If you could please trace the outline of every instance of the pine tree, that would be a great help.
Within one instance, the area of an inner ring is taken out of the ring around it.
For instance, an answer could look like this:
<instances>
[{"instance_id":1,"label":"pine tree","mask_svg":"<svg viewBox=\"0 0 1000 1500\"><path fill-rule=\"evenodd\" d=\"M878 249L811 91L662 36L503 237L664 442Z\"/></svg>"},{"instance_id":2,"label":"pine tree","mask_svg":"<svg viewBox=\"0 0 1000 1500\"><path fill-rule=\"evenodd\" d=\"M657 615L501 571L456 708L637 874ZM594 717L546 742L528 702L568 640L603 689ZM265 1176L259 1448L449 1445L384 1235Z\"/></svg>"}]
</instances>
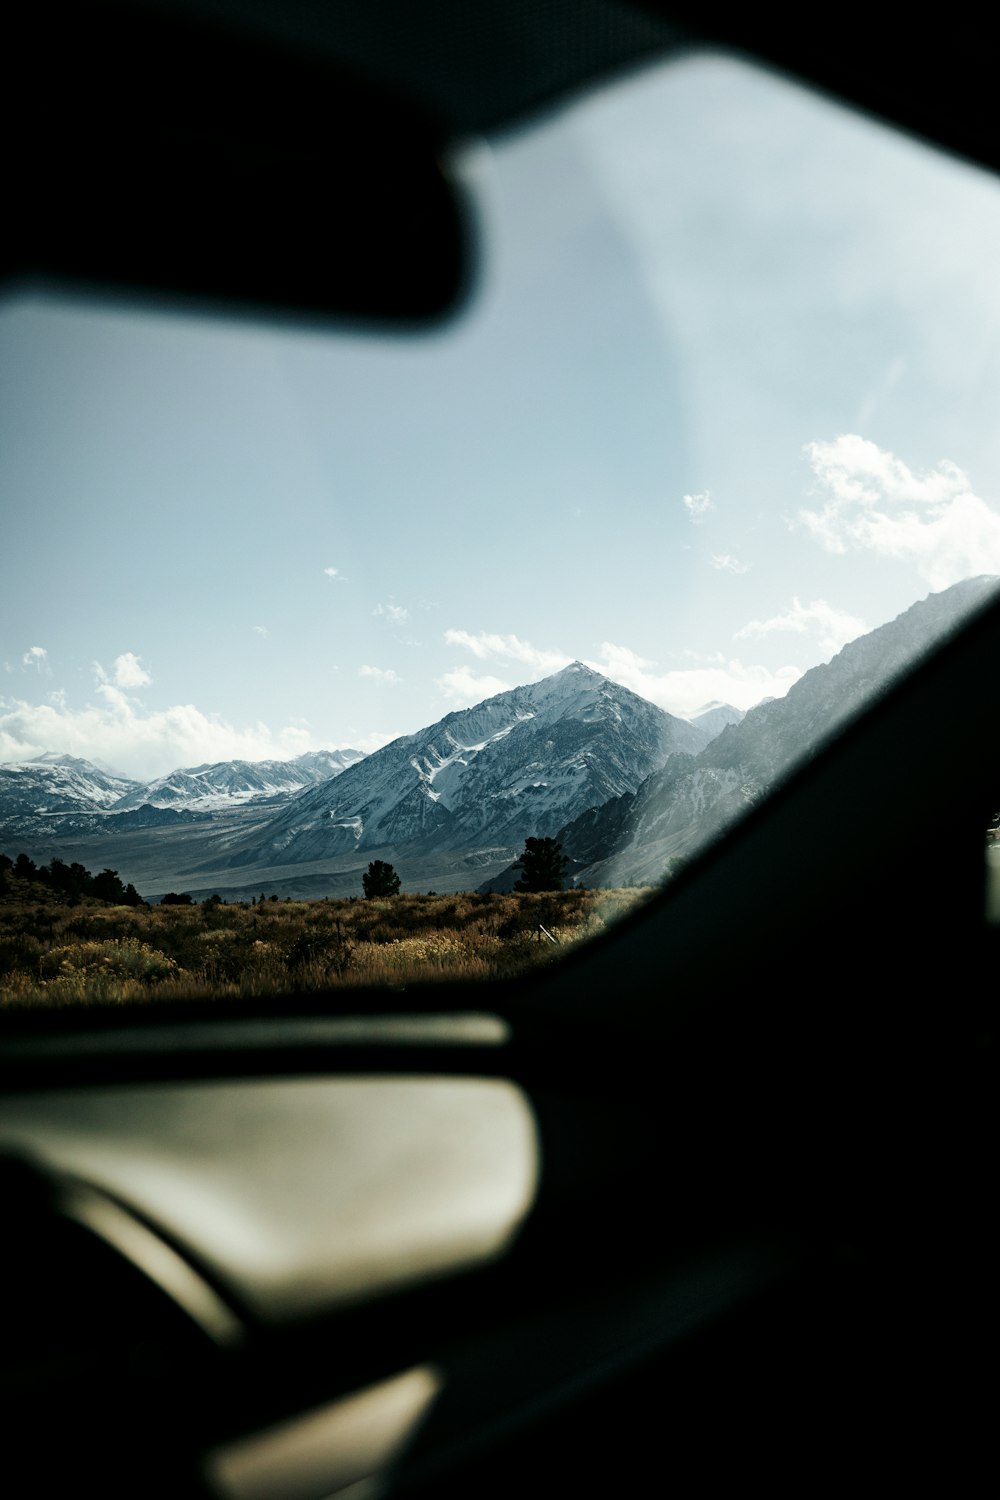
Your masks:
<instances>
[{"instance_id":1,"label":"pine tree","mask_svg":"<svg viewBox=\"0 0 1000 1500\"><path fill-rule=\"evenodd\" d=\"M379 859L369 863L368 870L361 876L366 900L378 897L392 896L399 893L401 882L392 865Z\"/></svg>"},{"instance_id":2,"label":"pine tree","mask_svg":"<svg viewBox=\"0 0 1000 1500\"><path fill-rule=\"evenodd\" d=\"M92 892L94 896L111 903L123 904L125 896L125 887L117 872L109 868L106 868L93 878Z\"/></svg>"},{"instance_id":3,"label":"pine tree","mask_svg":"<svg viewBox=\"0 0 1000 1500\"><path fill-rule=\"evenodd\" d=\"M525 840L524 850L513 868L521 871L521 875L514 887L515 891L528 893L562 889L564 876L570 865L569 859L563 855L561 845L555 838L529 838Z\"/></svg>"}]
</instances>

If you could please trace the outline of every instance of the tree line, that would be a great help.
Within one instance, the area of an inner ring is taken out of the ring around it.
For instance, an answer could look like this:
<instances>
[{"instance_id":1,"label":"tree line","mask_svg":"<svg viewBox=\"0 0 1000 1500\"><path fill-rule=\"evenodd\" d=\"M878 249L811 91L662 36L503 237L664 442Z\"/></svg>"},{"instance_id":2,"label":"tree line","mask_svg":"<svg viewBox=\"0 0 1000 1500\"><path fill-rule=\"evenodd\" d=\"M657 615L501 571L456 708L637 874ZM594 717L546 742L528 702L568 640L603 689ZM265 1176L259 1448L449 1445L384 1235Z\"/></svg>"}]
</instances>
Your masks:
<instances>
[{"instance_id":1,"label":"tree line","mask_svg":"<svg viewBox=\"0 0 1000 1500\"><path fill-rule=\"evenodd\" d=\"M78 862L69 864L55 857L48 864L39 866L23 852L14 859L0 852L0 894L10 889L10 878L23 882L36 884L73 901L87 895L119 905L140 906L145 904L133 884L123 882L117 871L107 868L95 875Z\"/></svg>"}]
</instances>

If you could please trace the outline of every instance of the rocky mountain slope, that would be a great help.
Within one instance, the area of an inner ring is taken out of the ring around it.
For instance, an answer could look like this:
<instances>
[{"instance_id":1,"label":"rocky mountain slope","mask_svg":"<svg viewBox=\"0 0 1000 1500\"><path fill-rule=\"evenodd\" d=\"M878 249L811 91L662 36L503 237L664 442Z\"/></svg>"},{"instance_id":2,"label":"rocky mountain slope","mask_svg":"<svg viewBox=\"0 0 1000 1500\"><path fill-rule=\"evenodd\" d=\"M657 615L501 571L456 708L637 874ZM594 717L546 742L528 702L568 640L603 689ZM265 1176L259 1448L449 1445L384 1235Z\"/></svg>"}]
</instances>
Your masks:
<instances>
[{"instance_id":1,"label":"rocky mountain slope","mask_svg":"<svg viewBox=\"0 0 1000 1500\"><path fill-rule=\"evenodd\" d=\"M575 876L581 883L609 885L662 879L674 859L694 853L770 790L785 773L808 756L970 614L996 594L1000 580L988 577L963 581L916 604L894 620L845 646L830 662L809 670L782 699L770 700L749 711L740 723L728 726L697 756L673 756L663 769L649 777L637 791L588 810L558 833L566 851L576 862Z\"/></svg>"}]
</instances>

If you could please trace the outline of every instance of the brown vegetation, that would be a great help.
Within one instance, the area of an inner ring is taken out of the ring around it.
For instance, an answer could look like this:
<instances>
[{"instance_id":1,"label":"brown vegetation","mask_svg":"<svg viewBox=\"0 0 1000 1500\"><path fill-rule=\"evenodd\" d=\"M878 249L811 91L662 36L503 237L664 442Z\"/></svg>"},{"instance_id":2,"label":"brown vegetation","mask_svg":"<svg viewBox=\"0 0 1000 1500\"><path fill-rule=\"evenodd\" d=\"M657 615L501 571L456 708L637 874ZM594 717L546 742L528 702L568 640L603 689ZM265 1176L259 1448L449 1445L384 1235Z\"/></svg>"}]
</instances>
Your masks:
<instances>
[{"instance_id":1,"label":"brown vegetation","mask_svg":"<svg viewBox=\"0 0 1000 1500\"><path fill-rule=\"evenodd\" d=\"M201 905L137 907L59 898L26 883L11 880L0 902L0 1006L146 1002L160 1000L248 997L329 989L337 986L400 985L431 979L494 979L515 975L558 956L567 946L594 935L650 892L645 890L552 892L541 894L404 895L370 900L274 901L228 904L215 898Z\"/></svg>"}]
</instances>

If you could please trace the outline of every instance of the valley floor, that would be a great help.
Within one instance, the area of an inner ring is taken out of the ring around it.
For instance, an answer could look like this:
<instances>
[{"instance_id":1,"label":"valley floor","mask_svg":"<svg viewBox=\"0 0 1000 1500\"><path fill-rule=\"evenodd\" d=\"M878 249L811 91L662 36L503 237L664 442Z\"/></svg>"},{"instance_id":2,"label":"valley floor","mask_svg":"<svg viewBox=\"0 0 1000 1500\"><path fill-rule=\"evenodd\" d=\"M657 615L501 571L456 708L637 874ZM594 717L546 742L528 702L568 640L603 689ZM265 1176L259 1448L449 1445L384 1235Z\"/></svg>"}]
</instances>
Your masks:
<instances>
[{"instance_id":1,"label":"valley floor","mask_svg":"<svg viewBox=\"0 0 1000 1500\"><path fill-rule=\"evenodd\" d=\"M262 892L300 901L362 894L362 874L373 859L391 861L401 877L403 891L453 893L476 888L508 868L522 848L467 849L406 856L393 849L377 848L286 864L277 863L273 853L259 864L229 865L230 848L249 839L272 817L274 808L253 804L214 815L212 819L114 833L55 834L42 831L5 833L0 845L12 857L23 850L38 864L57 858L95 870L111 865L148 901L156 902L168 891L186 891L199 901L217 892L229 901L249 900Z\"/></svg>"}]
</instances>

